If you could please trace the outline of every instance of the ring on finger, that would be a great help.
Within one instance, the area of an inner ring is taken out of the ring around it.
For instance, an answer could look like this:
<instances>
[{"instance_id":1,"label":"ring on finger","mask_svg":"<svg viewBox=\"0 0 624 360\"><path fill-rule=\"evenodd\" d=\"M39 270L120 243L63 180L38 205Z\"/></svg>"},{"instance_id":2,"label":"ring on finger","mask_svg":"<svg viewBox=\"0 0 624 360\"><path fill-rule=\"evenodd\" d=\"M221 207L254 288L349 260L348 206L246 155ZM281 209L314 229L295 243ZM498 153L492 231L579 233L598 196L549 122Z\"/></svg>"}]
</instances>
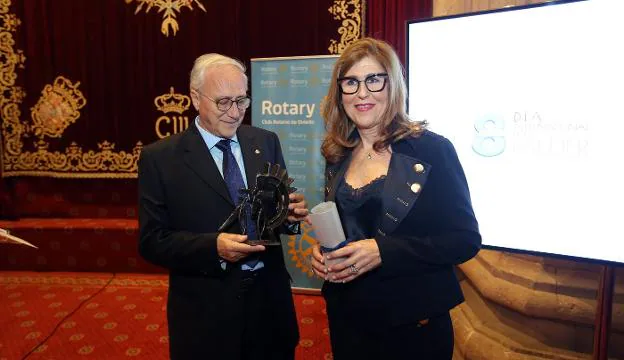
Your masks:
<instances>
[{"instance_id":1,"label":"ring on finger","mask_svg":"<svg viewBox=\"0 0 624 360\"><path fill-rule=\"evenodd\" d=\"M351 274L355 274L359 272L359 269L354 265L356 264L349 266L350 272Z\"/></svg>"}]
</instances>

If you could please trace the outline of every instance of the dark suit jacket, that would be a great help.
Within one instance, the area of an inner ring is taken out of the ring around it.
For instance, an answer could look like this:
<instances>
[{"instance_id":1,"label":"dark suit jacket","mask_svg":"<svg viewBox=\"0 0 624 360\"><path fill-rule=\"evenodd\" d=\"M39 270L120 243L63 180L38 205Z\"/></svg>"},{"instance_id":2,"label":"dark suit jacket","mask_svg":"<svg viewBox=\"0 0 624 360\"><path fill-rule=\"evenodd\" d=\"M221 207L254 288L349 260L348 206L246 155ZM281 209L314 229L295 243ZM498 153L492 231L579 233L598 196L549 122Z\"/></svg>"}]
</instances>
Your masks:
<instances>
[{"instance_id":1,"label":"dark suit jacket","mask_svg":"<svg viewBox=\"0 0 624 360\"><path fill-rule=\"evenodd\" d=\"M392 155L382 194L383 206L378 215L381 219L379 228L374 236L379 246L382 263L380 267L346 284L325 283L323 291L328 303L328 313L339 311L356 324L381 327L399 325L432 317L446 312L463 301L463 296L454 272L454 266L473 258L480 248L481 239L472 206L465 176L453 146L447 139L427 130L420 137L404 139L392 144ZM336 188L344 176L351 158L349 153L343 161L327 167L327 200L334 201Z\"/></svg>"},{"instance_id":2,"label":"dark suit jacket","mask_svg":"<svg viewBox=\"0 0 624 360\"><path fill-rule=\"evenodd\" d=\"M147 146L142 150L139 162L139 215L140 231L139 252L148 261L169 269L170 277L168 303L167 307L171 357L175 359L238 359L240 354L244 308L239 296L240 264L228 264L226 271L221 268L216 246L217 230L234 208L225 183L194 122L187 130ZM266 334L281 339L294 349L299 339L290 286L290 278L285 267L281 246L268 247L262 255L267 282L259 285L268 288L270 308L280 309L278 313L267 312L278 329L278 333ZM278 137L273 133L262 129L242 125L237 132L243 155L248 186L255 184L255 176L267 161L285 166ZM228 232L238 232L237 227Z\"/></svg>"}]
</instances>

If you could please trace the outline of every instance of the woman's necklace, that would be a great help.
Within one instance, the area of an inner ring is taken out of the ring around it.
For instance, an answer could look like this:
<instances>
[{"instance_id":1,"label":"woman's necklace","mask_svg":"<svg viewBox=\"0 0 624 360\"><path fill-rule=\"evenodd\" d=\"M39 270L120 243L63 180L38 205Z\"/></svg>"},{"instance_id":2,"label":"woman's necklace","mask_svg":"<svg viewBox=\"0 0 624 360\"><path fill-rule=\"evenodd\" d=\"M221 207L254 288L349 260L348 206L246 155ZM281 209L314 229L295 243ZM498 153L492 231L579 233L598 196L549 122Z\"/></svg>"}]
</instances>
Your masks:
<instances>
[{"instance_id":1,"label":"woman's necklace","mask_svg":"<svg viewBox=\"0 0 624 360\"><path fill-rule=\"evenodd\" d=\"M365 152L365 158L369 160L373 160L378 158L383 157L386 155L387 150L383 150L380 152L378 152L373 149L366 150L362 148L361 151L364 152Z\"/></svg>"}]
</instances>

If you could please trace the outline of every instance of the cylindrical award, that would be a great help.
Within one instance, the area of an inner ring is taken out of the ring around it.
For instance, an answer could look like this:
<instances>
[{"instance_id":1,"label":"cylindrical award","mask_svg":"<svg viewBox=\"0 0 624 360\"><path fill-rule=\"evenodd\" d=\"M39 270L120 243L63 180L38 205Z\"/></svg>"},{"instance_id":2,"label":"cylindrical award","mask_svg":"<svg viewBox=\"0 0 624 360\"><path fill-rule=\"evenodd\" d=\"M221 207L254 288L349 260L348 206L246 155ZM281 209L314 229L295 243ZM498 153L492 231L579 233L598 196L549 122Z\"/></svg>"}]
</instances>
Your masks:
<instances>
[{"instance_id":1,"label":"cylindrical award","mask_svg":"<svg viewBox=\"0 0 624 360\"><path fill-rule=\"evenodd\" d=\"M339 248L344 246L347 243L335 202L329 201L318 204L310 210L310 218L316 239L319 243L323 254L326 254ZM325 260L325 265L331 265L341 261L341 257L336 259Z\"/></svg>"}]
</instances>

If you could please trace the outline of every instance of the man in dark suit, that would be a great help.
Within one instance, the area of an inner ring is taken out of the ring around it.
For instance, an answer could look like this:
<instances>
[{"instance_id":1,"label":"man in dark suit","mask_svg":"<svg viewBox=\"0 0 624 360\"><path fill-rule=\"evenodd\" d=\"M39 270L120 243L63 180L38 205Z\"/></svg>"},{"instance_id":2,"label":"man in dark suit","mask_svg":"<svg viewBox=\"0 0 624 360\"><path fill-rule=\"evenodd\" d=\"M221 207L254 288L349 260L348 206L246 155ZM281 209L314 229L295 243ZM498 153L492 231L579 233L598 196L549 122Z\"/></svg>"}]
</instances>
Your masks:
<instances>
[{"instance_id":1,"label":"man in dark suit","mask_svg":"<svg viewBox=\"0 0 624 360\"><path fill-rule=\"evenodd\" d=\"M290 278L285 266L281 246L248 245L238 227L219 233L219 228L239 202L231 185L232 181L247 182L241 186L253 187L256 175L267 161L285 167L278 137L272 132L240 124L250 103L245 67L239 61L217 54L206 54L197 59L191 72L190 87L192 102L199 115L187 130L145 147L139 161L139 211L140 233L139 251L144 258L169 270L170 278L167 310L171 359L293 359L299 335L290 286ZM290 197L288 217L280 231L297 233L299 222L309 214L303 196L294 192ZM251 226L248 230L250 235L256 230Z\"/></svg>"}]
</instances>

